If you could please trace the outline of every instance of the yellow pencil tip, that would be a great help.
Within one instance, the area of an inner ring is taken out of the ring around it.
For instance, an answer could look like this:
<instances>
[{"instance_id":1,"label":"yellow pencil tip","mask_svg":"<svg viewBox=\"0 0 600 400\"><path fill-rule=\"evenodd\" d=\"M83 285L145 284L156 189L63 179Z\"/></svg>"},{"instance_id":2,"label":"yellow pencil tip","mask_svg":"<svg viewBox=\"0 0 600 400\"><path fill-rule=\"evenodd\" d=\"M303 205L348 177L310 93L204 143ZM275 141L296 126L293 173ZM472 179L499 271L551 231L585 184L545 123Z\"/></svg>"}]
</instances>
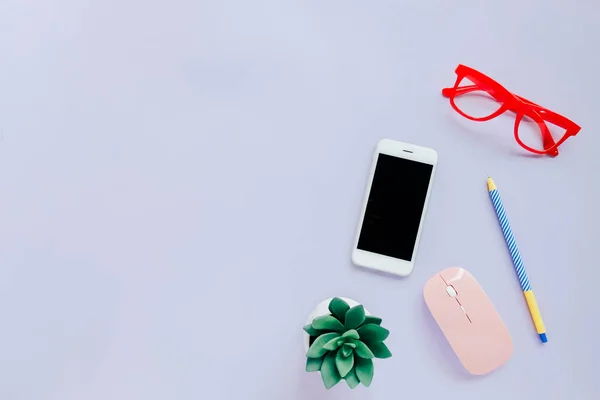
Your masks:
<instances>
[{"instance_id":1,"label":"yellow pencil tip","mask_svg":"<svg viewBox=\"0 0 600 400\"><path fill-rule=\"evenodd\" d=\"M497 188L494 182L491 177L488 177L487 182L489 192Z\"/></svg>"}]
</instances>

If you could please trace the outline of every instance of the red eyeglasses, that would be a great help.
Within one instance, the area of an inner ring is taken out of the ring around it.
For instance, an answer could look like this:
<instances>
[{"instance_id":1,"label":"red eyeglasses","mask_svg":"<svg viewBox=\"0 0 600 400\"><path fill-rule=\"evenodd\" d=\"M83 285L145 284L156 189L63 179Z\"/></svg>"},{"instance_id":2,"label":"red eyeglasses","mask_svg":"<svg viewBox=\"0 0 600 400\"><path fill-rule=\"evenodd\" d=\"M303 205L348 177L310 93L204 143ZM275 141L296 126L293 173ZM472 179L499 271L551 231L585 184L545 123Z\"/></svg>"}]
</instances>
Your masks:
<instances>
[{"instance_id":1,"label":"red eyeglasses","mask_svg":"<svg viewBox=\"0 0 600 400\"><path fill-rule=\"evenodd\" d=\"M469 120L481 122L490 120L509 110L516 114L514 129L514 135L517 142L525 149L533 153L554 156L558 155L558 147L568 138L577 134L581 128L569 119L510 92L494 80L478 71L463 65L459 65L456 69L457 78L453 88L443 88L442 94L449 99L452 106L458 113ZM561 138L556 142L548 127L547 122L564 129L565 131ZM534 121L533 130L526 121Z\"/></svg>"}]
</instances>

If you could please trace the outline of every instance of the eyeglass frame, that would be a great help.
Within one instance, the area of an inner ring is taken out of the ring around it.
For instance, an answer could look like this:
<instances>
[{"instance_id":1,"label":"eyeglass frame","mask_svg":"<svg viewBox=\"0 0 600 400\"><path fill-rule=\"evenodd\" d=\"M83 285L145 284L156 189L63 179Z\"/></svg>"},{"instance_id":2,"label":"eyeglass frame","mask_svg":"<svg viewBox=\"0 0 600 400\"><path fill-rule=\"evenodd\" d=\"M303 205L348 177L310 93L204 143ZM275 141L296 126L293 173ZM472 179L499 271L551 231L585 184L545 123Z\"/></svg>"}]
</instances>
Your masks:
<instances>
[{"instance_id":1,"label":"eyeglass frame","mask_svg":"<svg viewBox=\"0 0 600 400\"><path fill-rule=\"evenodd\" d=\"M565 117L528 100L509 91L503 86L488 76L470 67L459 64L455 70L457 77L454 87L442 89L442 94L450 99L450 104L457 113L470 120L478 122L485 122L497 117L507 111L511 111L516 114L514 130L515 139L520 146L533 153L543 155L549 155L553 157L558 156L558 147L570 137L575 135L581 130L580 126ZM461 110L455 103L455 97L477 90L484 91L501 105L498 110L486 117L472 117ZM537 123L542 137L544 150L538 150L524 144L518 134L520 123L525 115ZM552 136L545 120L566 130L563 137L556 142ZM464 86L458 86L466 78L475 84Z\"/></svg>"}]
</instances>

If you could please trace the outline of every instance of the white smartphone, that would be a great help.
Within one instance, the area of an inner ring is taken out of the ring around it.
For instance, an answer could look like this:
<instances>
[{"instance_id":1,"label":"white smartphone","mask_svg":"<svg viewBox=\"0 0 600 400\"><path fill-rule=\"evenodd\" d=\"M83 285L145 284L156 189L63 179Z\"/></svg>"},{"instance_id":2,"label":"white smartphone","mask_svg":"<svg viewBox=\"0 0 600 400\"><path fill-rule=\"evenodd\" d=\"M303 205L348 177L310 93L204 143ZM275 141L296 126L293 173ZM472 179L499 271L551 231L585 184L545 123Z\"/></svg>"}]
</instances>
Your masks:
<instances>
[{"instance_id":1,"label":"white smartphone","mask_svg":"<svg viewBox=\"0 0 600 400\"><path fill-rule=\"evenodd\" d=\"M383 139L378 143L372 165L352 254L352 262L357 265L403 276L409 275L413 269L438 159L437 152L431 149L387 139Z\"/></svg>"}]
</instances>

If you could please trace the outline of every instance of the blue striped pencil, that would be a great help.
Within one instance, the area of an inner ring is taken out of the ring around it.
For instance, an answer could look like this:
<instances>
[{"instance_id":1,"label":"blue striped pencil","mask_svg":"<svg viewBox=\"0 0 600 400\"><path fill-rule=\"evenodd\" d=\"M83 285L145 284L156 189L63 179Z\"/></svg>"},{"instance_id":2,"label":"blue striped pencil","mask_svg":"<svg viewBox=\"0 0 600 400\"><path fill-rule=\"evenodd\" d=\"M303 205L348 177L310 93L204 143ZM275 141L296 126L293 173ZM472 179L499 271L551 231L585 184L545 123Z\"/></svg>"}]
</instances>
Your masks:
<instances>
[{"instance_id":1,"label":"blue striped pencil","mask_svg":"<svg viewBox=\"0 0 600 400\"><path fill-rule=\"evenodd\" d=\"M513 234L497 189L495 184L489 176L487 183L490 196L493 204L510 253L512 258L513 264L523 291L537 332L542 342L546 344L547 340L545 327L534 295L526 272Z\"/></svg>"}]
</instances>

